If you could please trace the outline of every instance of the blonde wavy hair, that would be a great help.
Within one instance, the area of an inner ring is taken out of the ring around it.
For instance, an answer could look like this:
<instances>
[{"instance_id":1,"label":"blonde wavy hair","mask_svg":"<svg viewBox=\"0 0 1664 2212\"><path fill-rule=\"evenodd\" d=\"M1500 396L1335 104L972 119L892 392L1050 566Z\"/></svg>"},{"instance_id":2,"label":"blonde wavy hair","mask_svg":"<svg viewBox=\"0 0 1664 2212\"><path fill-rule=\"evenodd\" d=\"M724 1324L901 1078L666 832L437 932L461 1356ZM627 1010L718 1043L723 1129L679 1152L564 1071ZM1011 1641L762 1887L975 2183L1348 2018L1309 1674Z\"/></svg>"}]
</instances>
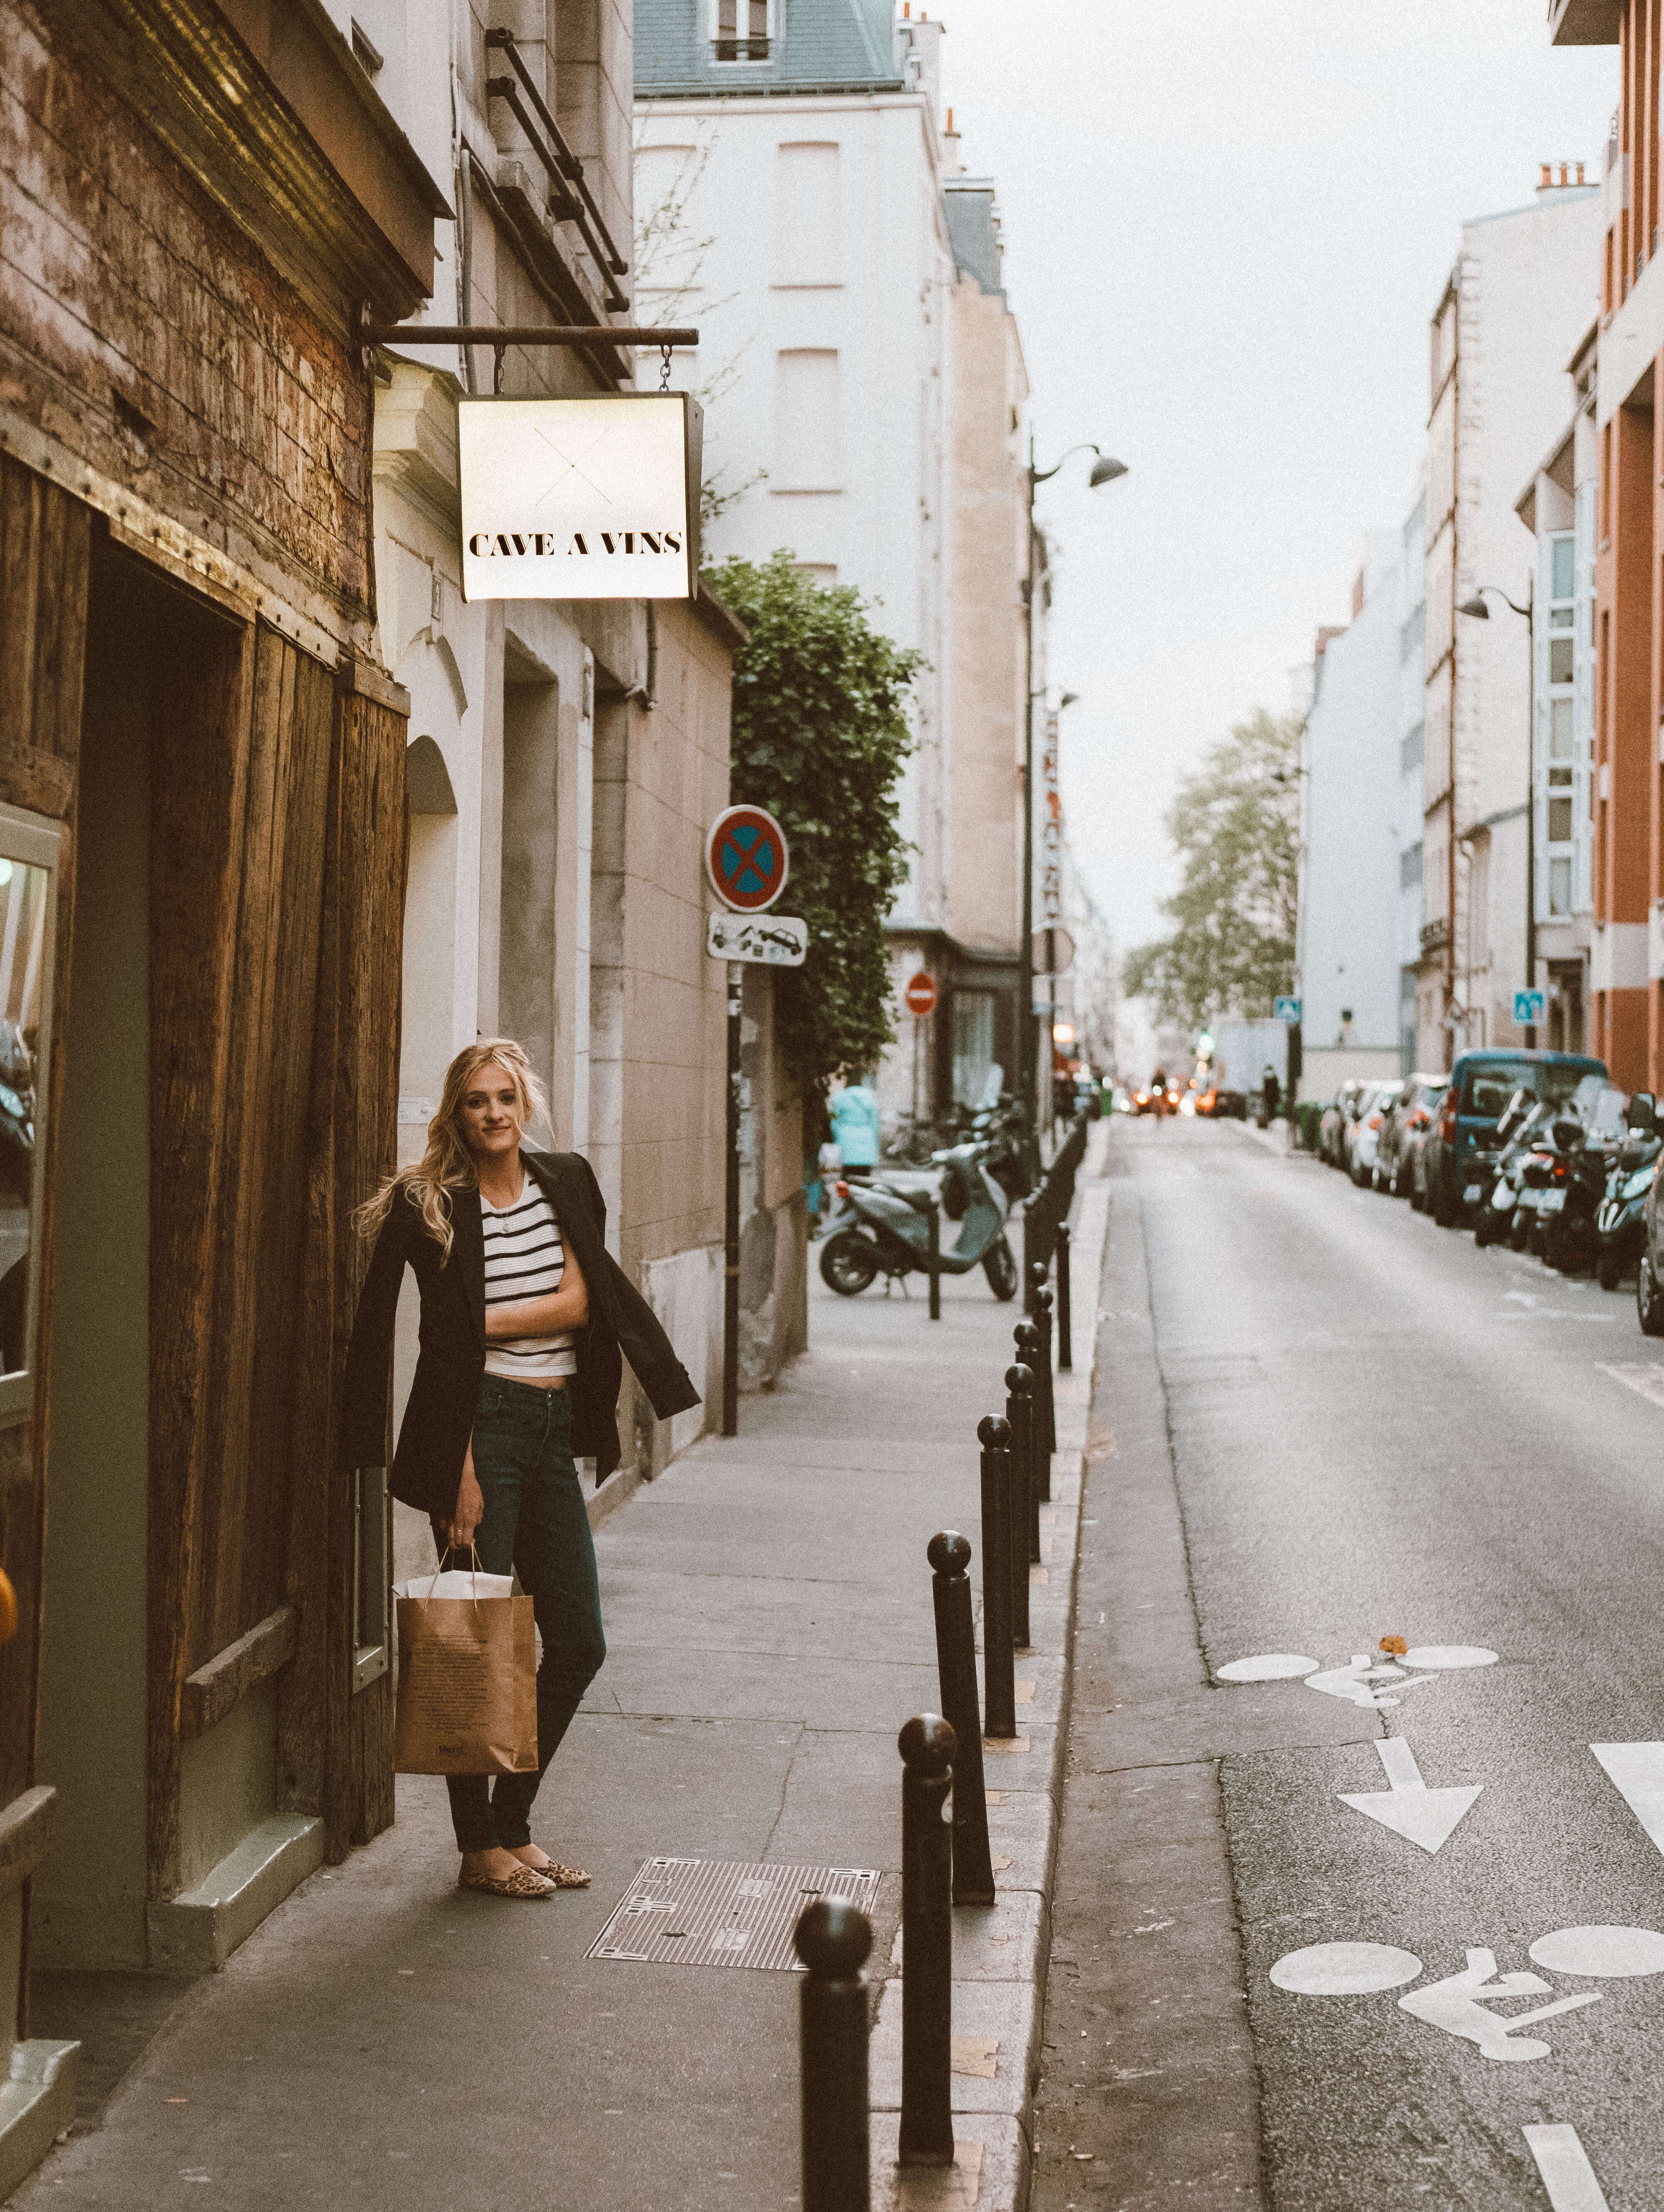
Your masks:
<instances>
[{"instance_id":1,"label":"blonde wavy hair","mask_svg":"<svg viewBox=\"0 0 1664 2212\"><path fill-rule=\"evenodd\" d=\"M513 1038L481 1039L458 1054L447 1067L439 1107L428 1125L427 1146L421 1160L395 1171L355 1213L354 1220L365 1238L376 1237L400 1197L420 1209L426 1231L441 1248L442 1263L449 1259L453 1236L449 1192L477 1187L477 1167L462 1131L462 1100L483 1068L495 1063L511 1078L516 1091L521 1133L538 1120L548 1125L546 1098L524 1048Z\"/></svg>"}]
</instances>

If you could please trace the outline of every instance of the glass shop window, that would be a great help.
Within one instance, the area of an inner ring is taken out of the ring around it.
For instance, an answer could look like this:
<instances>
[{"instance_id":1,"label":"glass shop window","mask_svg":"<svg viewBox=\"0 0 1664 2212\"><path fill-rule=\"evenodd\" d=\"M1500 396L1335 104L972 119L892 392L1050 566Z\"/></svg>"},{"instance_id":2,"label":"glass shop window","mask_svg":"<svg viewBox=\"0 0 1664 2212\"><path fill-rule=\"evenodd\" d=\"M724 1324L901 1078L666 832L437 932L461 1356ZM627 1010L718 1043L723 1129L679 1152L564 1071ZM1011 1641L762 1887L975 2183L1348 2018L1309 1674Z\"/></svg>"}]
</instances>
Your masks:
<instances>
[{"instance_id":1,"label":"glass shop window","mask_svg":"<svg viewBox=\"0 0 1664 2212\"><path fill-rule=\"evenodd\" d=\"M39 1268L39 1226L43 1194L40 1117L46 1108L60 828L48 818L0 805L0 1423L27 1418L33 1393L30 1367L35 1338Z\"/></svg>"}]
</instances>

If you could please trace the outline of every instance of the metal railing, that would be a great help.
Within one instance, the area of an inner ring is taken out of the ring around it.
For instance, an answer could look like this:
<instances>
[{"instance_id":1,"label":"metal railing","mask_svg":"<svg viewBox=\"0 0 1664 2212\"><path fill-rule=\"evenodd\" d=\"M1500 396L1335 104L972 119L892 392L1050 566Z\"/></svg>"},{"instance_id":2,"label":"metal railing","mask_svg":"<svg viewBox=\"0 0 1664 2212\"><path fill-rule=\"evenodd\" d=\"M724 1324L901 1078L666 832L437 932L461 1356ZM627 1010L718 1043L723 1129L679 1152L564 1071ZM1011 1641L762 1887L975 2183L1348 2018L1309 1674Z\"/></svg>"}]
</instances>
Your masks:
<instances>
[{"instance_id":1,"label":"metal railing","mask_svg":"<svg viewBox=\"0 0 1664 2212\"><path fill-rule=\"evenodd\" d=\"M586 177L583 162L571 149L523 58L512 30L498 27L485 32L486 50L503 52L514 73L514 78L490 77L486 83L488 96L502 101L514 115L550 179L548 210L554 222L574 223L598 271L605 305L612 313L627 311L629 301L615 280L628 272L629 263L615 246Z\"/></svg>"}]
</instances>

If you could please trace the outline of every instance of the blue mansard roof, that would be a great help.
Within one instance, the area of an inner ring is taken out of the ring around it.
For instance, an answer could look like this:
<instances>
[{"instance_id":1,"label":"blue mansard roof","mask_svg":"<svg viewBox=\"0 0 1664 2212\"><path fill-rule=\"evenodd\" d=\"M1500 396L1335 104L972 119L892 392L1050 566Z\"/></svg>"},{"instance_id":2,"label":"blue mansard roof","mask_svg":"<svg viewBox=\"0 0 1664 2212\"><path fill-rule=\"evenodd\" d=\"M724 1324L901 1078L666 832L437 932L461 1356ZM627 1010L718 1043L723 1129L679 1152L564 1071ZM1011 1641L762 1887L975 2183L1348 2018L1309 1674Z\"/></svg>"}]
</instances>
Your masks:
<instances>
[{"instance_id":1,"label":"blue mansard roof","mask_svg":"<svg viewBox=\"0 0 1664 2212\"><path fill-rule=\"evenodd\" d=\"M893 0L771 0L768 58L759 61L718 60L715 40L717 0L635 0L635 89L641 97L802 93L833 89L899 89L905 81L895 28ZM742 31L748 15L746 0L740 0L738 15Z\"/></svg>"}]
</instances>

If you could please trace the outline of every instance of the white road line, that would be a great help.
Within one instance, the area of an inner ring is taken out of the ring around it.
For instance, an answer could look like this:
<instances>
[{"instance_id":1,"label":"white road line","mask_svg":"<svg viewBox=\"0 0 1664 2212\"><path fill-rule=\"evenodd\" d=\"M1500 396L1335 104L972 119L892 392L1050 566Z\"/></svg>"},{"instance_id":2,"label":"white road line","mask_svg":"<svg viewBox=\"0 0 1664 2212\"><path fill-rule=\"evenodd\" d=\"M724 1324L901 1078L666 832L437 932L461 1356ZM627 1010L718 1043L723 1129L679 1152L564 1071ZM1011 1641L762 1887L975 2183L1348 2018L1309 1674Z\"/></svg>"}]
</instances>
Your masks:
<instances>
[{"instance_id":1,"label":"white road line","mask_svg":"<svg viewBox=\"0 0 1664 2212\"><path fill-rule=\"evenodd\" d=\"M1573 2125L1561 2124L1525 2125L1522 2130L1547 2192L1553 2212L1609 2212L1608 2203Z\"/></svg>"},{"instance_id":2,"label":"white road line","mask_svg":"<svg viewBox=\"0 0 1664 2212\"><path fill-rule=\"evenodd\" d=\"M1590 1748L1655 1845L1664 1853L1664 1742L1593 1744Z\"/></svg>"},{"instance_id":3,"label":"white road line","mask_svg":"<svg viewBox=\"0 0 1664 2212\"><path fill-rule=\"evenodd\" d=\"M1336 1793L1345 1803L1393 1830L1430 1855L1438 1852L1481 1792L1483 1785L1428 1789L1421 1777L1410 1746L1401 1736L1379 1739L1375 1745L1390 1786L1388 1792Z\"/></svg>"},{"instance_id":4,"label":"white road line","mask_svg":"<svg viewBox=\"0 0 1664 2212\"><path fill-rule=\"evenodd\" d=\"M1654 1403L1664 1406L1664 1364L1649 1362L1596 1363L1597 1370Z\"/></svg>"}]
</instances>

